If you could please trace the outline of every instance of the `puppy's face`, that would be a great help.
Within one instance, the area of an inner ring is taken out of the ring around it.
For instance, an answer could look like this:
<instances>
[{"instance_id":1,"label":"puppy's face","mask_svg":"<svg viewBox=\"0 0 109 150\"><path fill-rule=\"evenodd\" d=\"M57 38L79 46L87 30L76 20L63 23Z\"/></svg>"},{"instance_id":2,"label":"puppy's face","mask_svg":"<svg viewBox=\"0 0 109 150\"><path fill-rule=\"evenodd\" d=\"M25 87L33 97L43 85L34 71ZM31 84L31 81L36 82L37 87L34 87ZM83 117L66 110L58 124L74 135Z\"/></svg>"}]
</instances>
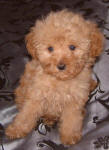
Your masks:
<instances>
[{"instance_id":1,"label":"puppy's face","mask_svg":"<svg viewBox=\"0 0 109 150\"><path fill-rule=\"evenodd\" d=\"M33 27L31 32L27 36L27 47L32 56L36 59L38 59L45 72L56 77L57 78L63 80L65 80L73 78L79 74L81 72L88 61L89 57L93 57L93 58L99 55L101 51L102 46L101 41L102 37L99 32L96 28L94 24L91 23L84 20L81 16L73 14L74 13L63 11L56 13L51 13L45 20L39 21L36 23L35 27ZM91 29L95 30L92 35L91 34ZM97 42L98 44L95 43Z\"/></svg>"},{"instance_id":2,"label":"puppy's face","mask_svg":"<svg viewBox=\"0 0 109 150\"><path fill-rule=\"evenodd\" d=\"M75 27L70 30L62 30L61 28L57 30L54 27L54 32L50 33L47 31L42 40L37 42L37 57L41 64L45 72L57 77L58 78L63 80L73 78L79 74L84 67L87 61L89 52L89 43L88 39L84 36L83 35L78 27Z\"/></svg>"}]
</instances>

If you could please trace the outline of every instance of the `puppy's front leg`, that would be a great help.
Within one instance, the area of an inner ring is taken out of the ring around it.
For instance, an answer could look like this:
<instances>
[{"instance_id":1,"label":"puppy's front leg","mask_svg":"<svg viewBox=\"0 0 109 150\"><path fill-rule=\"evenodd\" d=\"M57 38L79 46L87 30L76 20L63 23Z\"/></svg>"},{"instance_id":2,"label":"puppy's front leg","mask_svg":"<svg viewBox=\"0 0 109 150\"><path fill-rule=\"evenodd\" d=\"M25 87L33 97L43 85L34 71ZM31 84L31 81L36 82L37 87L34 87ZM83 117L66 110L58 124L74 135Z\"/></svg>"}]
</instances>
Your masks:
<instances>
[{"instance_id":1,"label":"puppy's front leg","mask_svg":"<svg viewBox=\"0 0 109 150\"><path fill-rule=\"evenodd\" d=\"M10 124L6 130L6 134L8 137L12 139L24 137L27 134L35 127L36 123L39 118L41 114L41 106L40 101L28 100L30 101L26 101L24 105L20 111L15 118L12 124Z\"/></svg>"},{"instance_id":2,"label":"puppy's front leg","mask_svg":"<svg viewBox=\"0 0 109 150\"><path fill-rule=\"evenodd\" d=\"M66 107L63 112L61 118L59 132L60 130L60 137L63 144L68 145L74 144L78 142L80 140L82 132L82 124L84 116L82 110L74 108L76 107L72 105L72 104L67 106Z\"/></svg>"}]
</instances>

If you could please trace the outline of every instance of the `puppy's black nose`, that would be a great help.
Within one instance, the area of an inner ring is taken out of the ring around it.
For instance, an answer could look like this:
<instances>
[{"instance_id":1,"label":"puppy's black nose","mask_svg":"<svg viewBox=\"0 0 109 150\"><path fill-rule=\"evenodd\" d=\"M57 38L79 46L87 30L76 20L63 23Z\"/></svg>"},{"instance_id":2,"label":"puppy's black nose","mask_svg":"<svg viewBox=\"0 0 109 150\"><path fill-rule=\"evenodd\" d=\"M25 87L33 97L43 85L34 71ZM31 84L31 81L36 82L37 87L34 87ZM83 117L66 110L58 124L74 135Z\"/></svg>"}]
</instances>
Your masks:
<instances>
[{"instance_id":1,"label":"puppy's black nose","mask_svg":"<svg viewBox=\"0 0 109 150\"><path fill-rule=\"evenodd\" d=\"M61 63L57 65L57 68L60 70L65 70L66 66L65 64Z\"/></svg>"}]
</instances>

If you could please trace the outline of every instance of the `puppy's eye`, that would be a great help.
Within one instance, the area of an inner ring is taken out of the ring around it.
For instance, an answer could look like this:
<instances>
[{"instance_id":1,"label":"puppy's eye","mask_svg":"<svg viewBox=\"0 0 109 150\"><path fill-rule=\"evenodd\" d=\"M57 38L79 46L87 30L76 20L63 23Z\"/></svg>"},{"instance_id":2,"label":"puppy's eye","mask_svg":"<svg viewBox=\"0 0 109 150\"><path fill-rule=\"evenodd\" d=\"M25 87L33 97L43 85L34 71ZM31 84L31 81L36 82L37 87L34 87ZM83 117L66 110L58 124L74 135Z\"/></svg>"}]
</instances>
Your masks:
<instances>
[{"instance_id":1,"label":"puppy's eye","mask_svg":"<svg viewBox=\"0 0 109 150\"><path fill-rule=\"evenodd\" d=\"M73 45L69 45L69 49L72 51L76 49L77 48Z\"/></svg>"},{"instance_id":2,"label":"puppy's eye","mask_svg":"<svg viewBox=\"0 0 109 150\"><path fill-rule=\"evenodd\" d=\"M54 48L50 46L49 48L48 46L48 51L51 52L55 49Z\"/></svg>"}]
</instances>

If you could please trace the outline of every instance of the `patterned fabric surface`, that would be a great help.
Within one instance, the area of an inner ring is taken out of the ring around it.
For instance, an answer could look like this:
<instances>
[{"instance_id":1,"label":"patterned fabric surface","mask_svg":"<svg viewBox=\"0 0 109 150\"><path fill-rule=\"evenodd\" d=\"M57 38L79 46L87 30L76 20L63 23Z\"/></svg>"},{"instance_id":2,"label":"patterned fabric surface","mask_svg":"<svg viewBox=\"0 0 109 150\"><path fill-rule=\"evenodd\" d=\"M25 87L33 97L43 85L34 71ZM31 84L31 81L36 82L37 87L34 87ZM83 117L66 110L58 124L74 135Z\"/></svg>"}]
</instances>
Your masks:
<instances>
[{"instance_id":1,"label":"patterned fabric surface","mask_svg":"<svg viewBox=\"0 0 109 150\"><path fill-rule=\"evenodd\" d=\"M109 88L109 8L109 0L0 0L0 150L102 150L106 149L109 150ZM12 120L16 116L17 110L14 101L14 90L18 84L20 77L24 70L25 63L31 59L26 50L24 38L30 27L34 24L35 20L39 18L43 15L44 16L52 10L55 11L64 8L68 8L73 11L82 13L86 19L90 19L98 23L99 27L101 28L104 33L106 41L104 51L98 62L96 64L94 68L94 77L99 83L99 84L95 91L89 96L89 100L86 107L87 109L86 117L84 123L83 137L81 141L76 145L67 147L62 145L59 139L59 136L57 131L57 127L50 128L44 125L40 119L38 125L35 130L31 133L24 139L14 140L10 140L5 137L5 128Z\"/></svg>"}]
</instances>

